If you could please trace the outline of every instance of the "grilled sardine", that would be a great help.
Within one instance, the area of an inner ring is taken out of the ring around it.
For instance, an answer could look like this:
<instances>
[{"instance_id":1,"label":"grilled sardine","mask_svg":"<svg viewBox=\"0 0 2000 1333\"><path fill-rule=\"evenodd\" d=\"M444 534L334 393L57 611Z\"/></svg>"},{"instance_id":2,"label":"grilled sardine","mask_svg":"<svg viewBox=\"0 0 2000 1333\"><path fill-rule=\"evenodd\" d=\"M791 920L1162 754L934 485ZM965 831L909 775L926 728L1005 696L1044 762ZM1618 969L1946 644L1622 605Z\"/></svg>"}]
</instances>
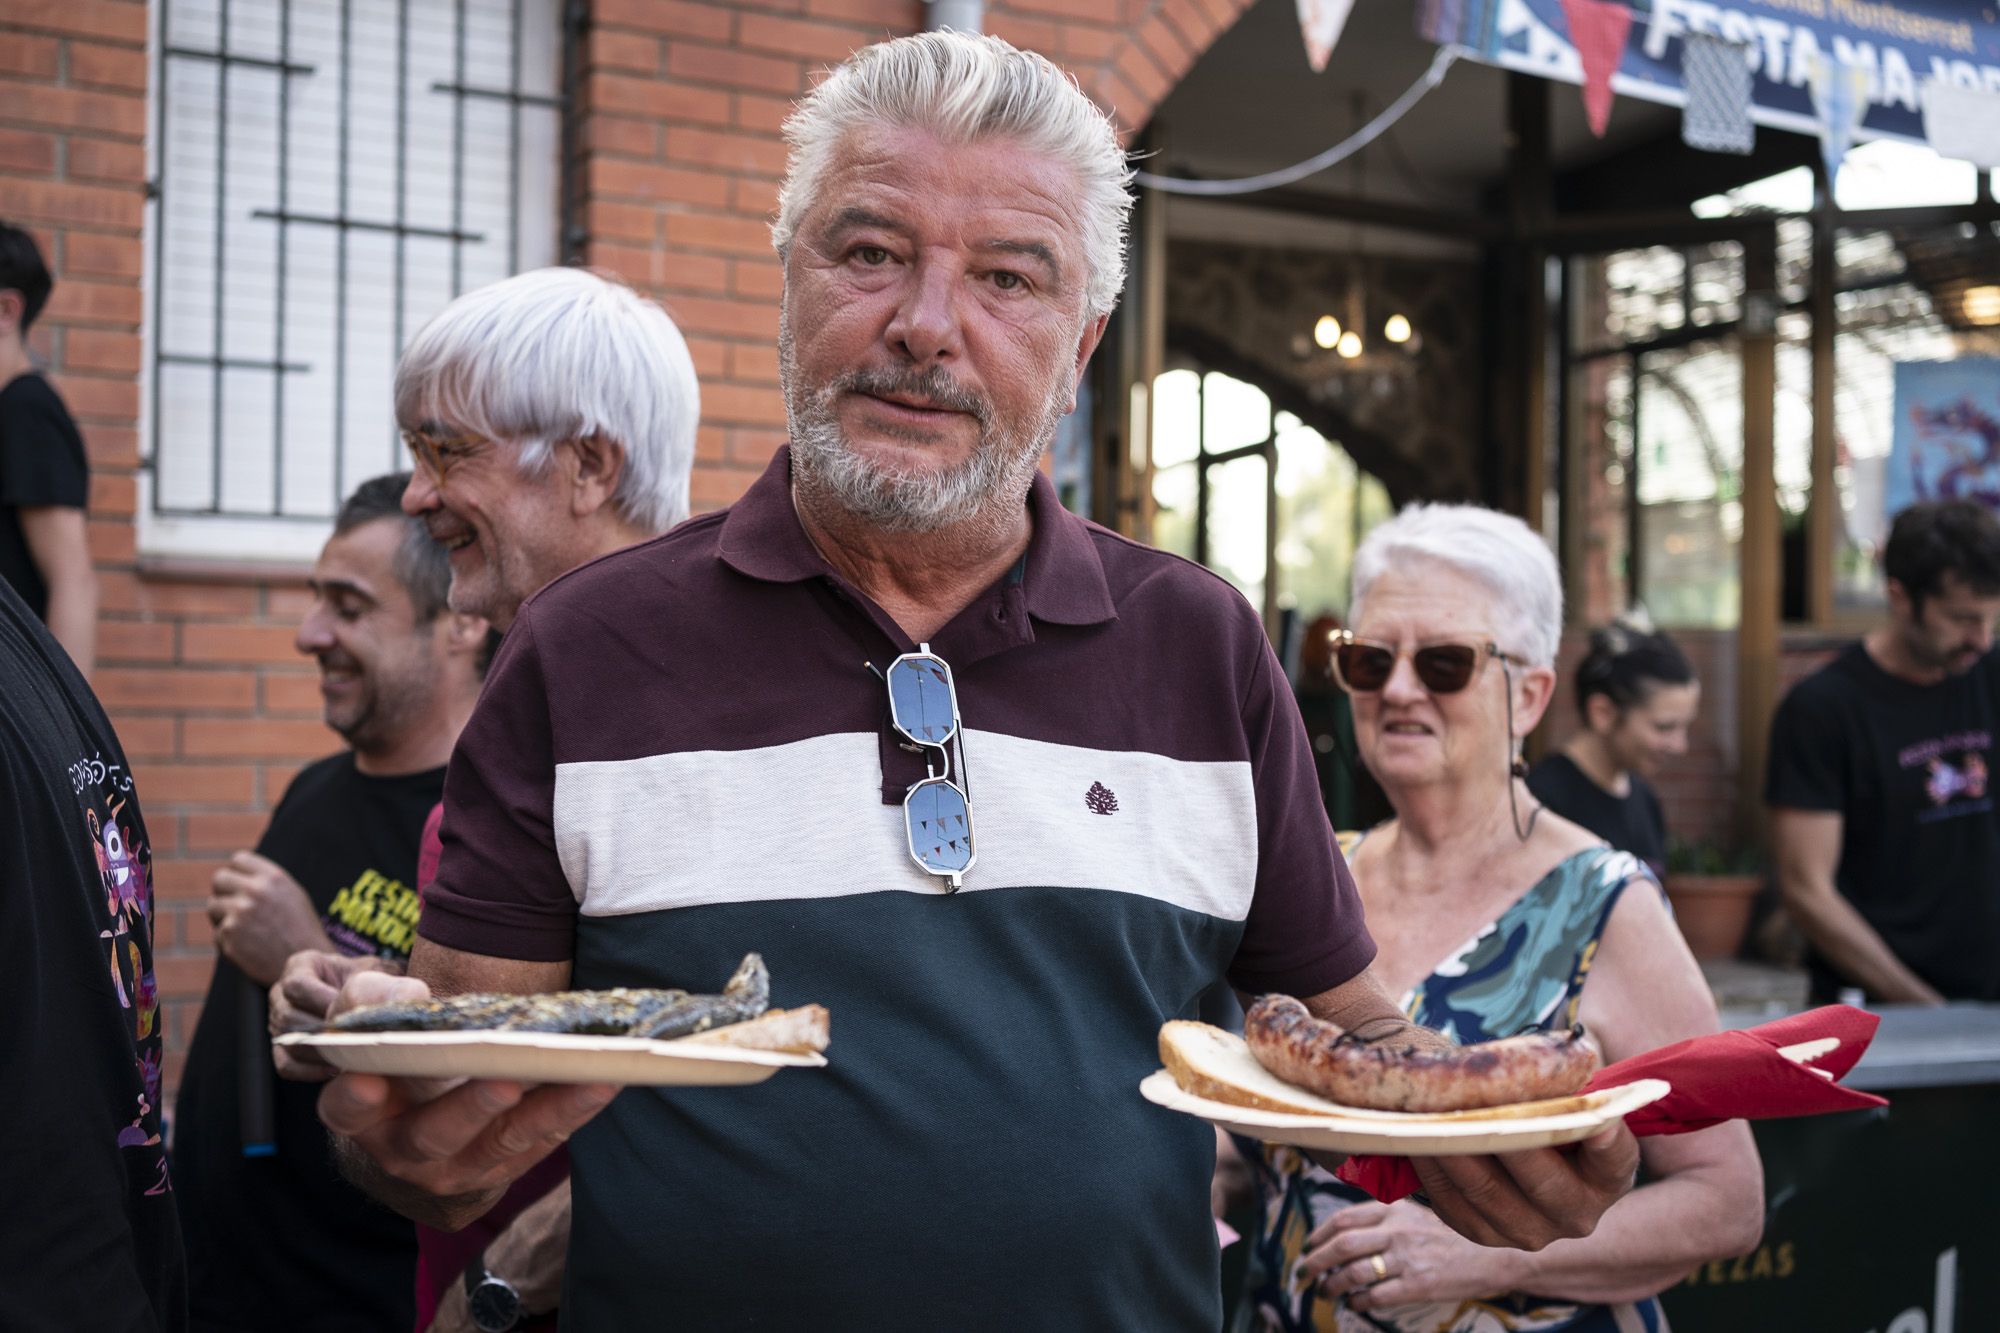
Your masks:
<instances>
[{"instance_id":1,"label":"grilled sardine","mask_svg":"<svg viewBox=\"0 0 2000 1333\"><path fill-rule=\"evenodd\" d=\"M720 995L690 994L684 990L626 988L522 994L470 993L447 998L366 1006L341 1014L324 1025L324 1030L346 1032L443 1031L505 1031L594 1035L626 1035L661 1039L692 1034L761 1015L769 1006L769 979L760 955L748 954Z\"/></svg>"}]
</instances>

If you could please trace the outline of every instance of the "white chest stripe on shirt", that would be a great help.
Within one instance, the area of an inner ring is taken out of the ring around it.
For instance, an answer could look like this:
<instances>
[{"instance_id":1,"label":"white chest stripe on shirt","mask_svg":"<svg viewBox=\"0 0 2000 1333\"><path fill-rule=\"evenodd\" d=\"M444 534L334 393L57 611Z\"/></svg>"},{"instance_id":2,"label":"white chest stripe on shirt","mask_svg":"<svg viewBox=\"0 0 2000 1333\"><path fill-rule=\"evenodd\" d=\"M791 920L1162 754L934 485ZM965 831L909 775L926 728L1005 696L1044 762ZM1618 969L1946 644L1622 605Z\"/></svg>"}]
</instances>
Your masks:
<instances>
[{"instance_id":1,"label":"white chest stripe on shirt","mask_svg":"<svg viewBox=\"0 0 2000 1333\"><path fill-rule=\"evenodd\" d=\"M608 916L710 904L837 897L886 891L942 893L941 881L916 869L907 851L901 807L881 803L878 739L874 733L841 733L752 750L688 752L621 761L565 763L557 767L553 819L560 860L584 916ZM1255 799L1249 763L1182 761L1144 752L1095 750L970 730L963 740L978 857L962 892L1027 886L1105 889L1137 894L1231 921L1245 919L1254 890L1258 853Z\"/></svg>"}]
</instances>

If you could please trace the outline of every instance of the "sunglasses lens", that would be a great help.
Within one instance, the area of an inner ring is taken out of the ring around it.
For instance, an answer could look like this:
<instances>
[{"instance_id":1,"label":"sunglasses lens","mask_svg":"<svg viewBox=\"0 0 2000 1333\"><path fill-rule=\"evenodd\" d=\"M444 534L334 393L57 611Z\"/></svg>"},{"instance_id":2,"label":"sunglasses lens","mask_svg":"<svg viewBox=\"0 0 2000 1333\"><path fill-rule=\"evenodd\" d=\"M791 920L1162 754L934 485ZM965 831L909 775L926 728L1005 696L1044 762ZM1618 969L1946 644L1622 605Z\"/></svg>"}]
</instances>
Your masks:
<instances>
[{"instance_id":1,"label":"sunglasses lens","mask_svg":"<svg viewBox=\"0 0 2000 1333\"><path fill-rule=\"evenodd\" d=\"M965 871L972 863L973 849L970 814L965 796L954 784L942 778L926 780L913 788L905 802L905 812L910 848L919 865L931 873L946 874Z\"/></svg>"},{"instance_id":2,"label":"sunglasses lens","mask_svg":"<svg viewBox=\"0 0 2000 1333\"><path fill-rule=\"evenodd\" d=\"M1395 656L1389 649L1362 643L1344 643L1335 648L1335 661L1341 677L1349 689L1364 692L1378 691L1385 686L1394 668Z\"/></svg>"},{"instance_id":3,"label":"sunglasses lens","mask_svg":"<svg viewBox=\"0 0 2000 1333\"><path fill-rule=\"evenodd\" d=\"M891 665L887 677L892 721L897 728L913 740L923 744L940 745L950 738L955 729L950 668L939 658L912 654L901 658Z\"/></svg>"},{"instance_id":4,"label":"sunglasses lens","mask_svg":"<svg viewBox=\"0 0 2000 1333\"><path fill-rule=\"evenodd\" d=\"M1413 656L1413 663L1419 679L1428 691L1437 694L1447 694L1463 690L1470 681L1478 662L1478 650L1468 645L1449 644L1430 646L1417 650Z\"/></svg>"}]
</instances>

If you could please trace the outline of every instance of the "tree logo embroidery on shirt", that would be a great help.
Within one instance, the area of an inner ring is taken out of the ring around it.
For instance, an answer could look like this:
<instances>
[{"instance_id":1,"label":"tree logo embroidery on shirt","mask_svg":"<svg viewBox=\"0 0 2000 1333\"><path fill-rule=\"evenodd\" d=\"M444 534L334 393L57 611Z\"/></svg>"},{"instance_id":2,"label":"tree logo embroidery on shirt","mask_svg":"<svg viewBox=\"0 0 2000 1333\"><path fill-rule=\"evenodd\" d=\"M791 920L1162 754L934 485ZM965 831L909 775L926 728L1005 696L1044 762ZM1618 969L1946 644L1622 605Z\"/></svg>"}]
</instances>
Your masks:
<instances>
[{"instance_id":1,"label":"tree logo embroidery on shirt","mask_svg":"<svg viewBox=\"0 0 2000 1333\"><path fill-rule=\"evenodd\" d=\"M1085 805L1095 814L1108 816L1117 812L1119 807L1115 794L1101 783L1093 782L1084 797Z\"/></svg>"}]
</instances>

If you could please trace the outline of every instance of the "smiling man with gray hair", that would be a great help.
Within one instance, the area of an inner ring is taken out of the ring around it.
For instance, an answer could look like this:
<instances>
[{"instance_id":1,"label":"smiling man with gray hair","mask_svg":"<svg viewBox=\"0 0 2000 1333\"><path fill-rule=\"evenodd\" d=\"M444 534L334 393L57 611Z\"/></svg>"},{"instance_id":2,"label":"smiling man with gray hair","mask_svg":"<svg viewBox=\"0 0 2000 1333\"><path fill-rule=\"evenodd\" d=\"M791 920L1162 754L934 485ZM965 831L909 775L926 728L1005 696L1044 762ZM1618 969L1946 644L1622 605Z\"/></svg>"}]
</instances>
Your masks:
<instances>
[{"instance_id":1,"label":"smiling man with gray hair","mask_svg":"<svg viewBox=\"0 0 2000 1333\"><path fill-rule=\"evenodd\" d=\"M1150 1107L1136 1089L1156 1063L1156 1032L1218 983L1305 996L1316 1014L1367 1034L1414 1033L1367 971L1374 949L1320 805L1311 752L1256 612L1219 578L1064 513L1038 467L1120 290L1129 169L1110 123L1053 64L995 39L931 32L860 51L808 95L786 128L794 152L774 235L785 270L781 362L792 440L736 506L561 578L521 612L449 771L443 856L407 979L357 978L341 1005L443 992L647 986L716 990L745 951L765 954L775 1005L826 1004L835 1018L831 1065L755 1088L662 1090L470 1082L425 1103L390 1079L342 1074L320 1103L358 1180L409 1215L456 1226L572 1132L574 1211L564 1328L1082 1330L1215 1328L1219 1315L1209 1126ZM1439 1214L1477 1240L1535 1246L1585 1231L1629 1184L1637 1149L1621 1128L1569 1158L1550 1151L1420 1168Z\"/></svg>"}]
</instances>

